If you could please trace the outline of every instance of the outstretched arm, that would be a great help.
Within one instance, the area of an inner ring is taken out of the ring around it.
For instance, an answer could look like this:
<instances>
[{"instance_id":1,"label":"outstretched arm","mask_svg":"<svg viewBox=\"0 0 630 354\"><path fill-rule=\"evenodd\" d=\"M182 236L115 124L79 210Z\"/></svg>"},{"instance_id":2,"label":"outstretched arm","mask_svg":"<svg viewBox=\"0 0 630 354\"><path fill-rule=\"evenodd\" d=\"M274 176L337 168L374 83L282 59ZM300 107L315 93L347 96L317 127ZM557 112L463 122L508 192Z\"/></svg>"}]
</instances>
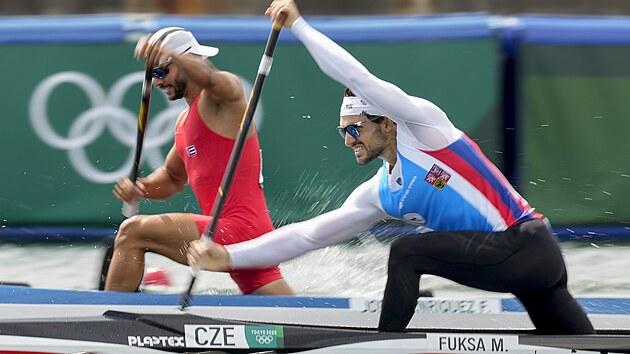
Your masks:
<instances>
[{"instance_id":1,"label":"outstretched arm","mask_svg":"<svg viewBox=\"0 0 630 354\"><path fill-rule=\"evenodd\" d=\"M391 116L390 118L409 119L413 120L418 114L417 107L412 98L395 85L380 79L373 75L357 60L343 48L320 32L311 27L301 16L294 0L274 0L264 14L273 19L279 17L285 17L284 26L290 28L295 35L304 45L325 74L349 88L358 96L376 106ZM428 101L426 105L433 106Z\"/></svg>"},{"instance_id":2,"label":"outstretched arm","mask_svg":"<svg viewBox=\"0 0 630 354\"><path fill-rule=\"evenodd\" d=\"M343 48L323 34L313 28L301 17L293 0L276 0L270 6L266 13L270 17L274 18L280 14L286 16L285 26L290 27L292 31L305 46L320 68L325 74L349 88L359 97L375 107L397 123L402 128L404 133L408 133L428 149L439 149L456 140L462 134L452 124L444 112L434 104L424 99L407 95L403 90L391 83L380 79L369 72L362 64Z\"/></svg>"},{"instance_id":3,"label":"outstretched arm","mask_svg":"<svg viewBox=\"0 0 630 354\"><path fill-rule=\"evenodd\" d=\"M206 261L203 268L207 270L224 271L229 269L252 268L271 266L291 259L310 251L353 238L359 233L387 216L380 206L378 195L378 175L357 188L340 208L305 221L284 226L255 239L240 243L224 246L213 244L206 248L201 242L194 243L189 251L189 263L192 265L199 261L201 253L205 253Z\"/></svg>"},{"instance_id":4,"label":"outstretched arm","mask_svg":"<svg viewBox=\"0 0 630 354\"><path fill-rule=\"evenodd\" d=\"M374 106L388 117L397 123L399 127L399 139L402 132L408 133L426 149L440 149L451 143L460 136L460 132L455 128L442 110L434 104L424 99L407 95L404 91L392 83L382 80L371 73L356 59L340 46L330 39L310 26L302 17L293 22L292 31L302 42L325 74L349 88L359 97Z\"/></svg>"}]
</instances>

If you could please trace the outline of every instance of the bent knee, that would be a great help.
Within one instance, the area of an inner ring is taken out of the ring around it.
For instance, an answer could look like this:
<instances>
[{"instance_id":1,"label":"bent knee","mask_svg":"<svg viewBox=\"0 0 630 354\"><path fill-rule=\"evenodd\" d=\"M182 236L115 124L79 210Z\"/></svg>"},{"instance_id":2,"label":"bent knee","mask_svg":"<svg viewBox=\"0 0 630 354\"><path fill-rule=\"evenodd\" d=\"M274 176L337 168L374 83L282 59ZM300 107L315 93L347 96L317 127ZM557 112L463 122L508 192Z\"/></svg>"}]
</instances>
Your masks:
<instances>
[{"instance_id":1,"label":"bent knee","mask_svg":"<svg viewBox=\"0 0 630 354\"><path fill-rule=\"evenodd\" d=\"M133 245L136 241L141 239L143 234L143 229L146 225L147 216L143 215L135 215L123 221L119 227L118 234L115 239L115 247L127 247Z\"/></svg>"},{"instance_id":2,"label":"bent knee","mask_svg":"<svg viewBox=\"0 0 630 354\"><path fill-rule=\"evenodd\" d=\"M394 240L391 244L390 248L388 264L390 269L400 266L402 262L406 259L409 254L409 236L404 236L406 237L401 237Z\"/></svg>"},{"instance_id":3,"label":"bent knee","mask_svg":"<svg viewBox=\"0 0 630 354\"><path fill-rule=\"evenodd\" d=\"M137 234L139 230L141 230L143 222L146 216L142 215L136 215L126 219L122 222L119 228L119 236L126 236L133 235Z\"/></svg>"},{"instance_id":4,"label":"bent knee","mask_svg":"<svg viewBox=\"0 0 630 354\"><path fill-rule=\"evenodd\" d=\"M411 244L412 241L418 242L417 237L413 236L404 236L396 239L391 243L390 250L390 259L400 259L405 257L409 255L412 249Z\"/></svg>"}]
</instances>

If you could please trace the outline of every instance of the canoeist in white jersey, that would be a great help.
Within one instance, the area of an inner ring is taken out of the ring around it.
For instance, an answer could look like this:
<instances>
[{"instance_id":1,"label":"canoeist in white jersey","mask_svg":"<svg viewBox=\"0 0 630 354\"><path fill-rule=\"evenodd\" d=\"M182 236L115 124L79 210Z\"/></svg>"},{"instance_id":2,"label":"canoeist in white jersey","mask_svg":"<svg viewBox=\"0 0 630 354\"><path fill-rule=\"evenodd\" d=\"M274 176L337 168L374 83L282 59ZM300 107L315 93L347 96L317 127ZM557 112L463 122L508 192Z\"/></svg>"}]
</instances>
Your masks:
<instances>
[{"instance_id":1,"label":"canoeist in white jersey","mask_svg":"<svg viewBox=\"0 0 630 354\"><path fill-rule=\"evenodd\" d=\"M408 95L395 85L377 78L340 46L313 28L301 17L293 0L279 0L272 3L265 14L271 18L286 16L284 23L305 46L324 73L347 87L341 107L338 131L361 165L380 157L384 163L375 176L356 188L340 208L306 221L285 226L253 240L226 246L196 242L189 251L189 263L194 264L204 259L203 268L216 271L270 266L291 259L312 250L351 239L382 219L393 217L418 224L418 233L397 238L391 245L387 280L379 326L379 331L404 331L413 314L419 292L419 282L422 274L434 274L468 286L491 291L512 293L522 302L538 332L548 334L588 334L595 332L584 311L568 291L566 268L557 238L551 233L545 218L534 210L512 187L503 175L485 156L473 141L453 125L442 110L428 100Z\"/></svg>"}]
</instances>

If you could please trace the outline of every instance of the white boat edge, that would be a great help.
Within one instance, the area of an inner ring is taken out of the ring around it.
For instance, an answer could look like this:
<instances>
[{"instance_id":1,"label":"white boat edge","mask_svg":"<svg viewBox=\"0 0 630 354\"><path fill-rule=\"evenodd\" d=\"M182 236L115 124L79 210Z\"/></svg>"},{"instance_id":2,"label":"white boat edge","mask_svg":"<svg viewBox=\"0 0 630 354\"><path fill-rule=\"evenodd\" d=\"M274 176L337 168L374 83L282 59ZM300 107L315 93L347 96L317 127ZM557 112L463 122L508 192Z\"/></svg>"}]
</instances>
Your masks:
<instances>
[{"instance_id":1,"label":"white boat edge","mask_svg":"<svg viewBox=\"0 0 630 354\"><path fill-rule=\"evenodd\" d=\"M0 286L0 321L14 320L29 321L45 319L70 319L101 316L104 312L110 310L148 314L180 314L185 313L220 319L269 323L368 329L376 328L380 314L380 300L367 298L315 297L294 296L290 297L226 295L195 295L190 307L183 311L178 308L180 294L119 293L98 291L45 289L16 286ZM431 297L420 298L414 315L409 325L410 329L446 329L529 330L534 328L518 300L513 298L501 297ZM595 327L606 330L630 330L630 298L578 298Z\"/></svg>"},{"instance_id":2,"label":"white boat edge","mask_svg":"<svg viewBox=\"0 0 630 354\"><path fill-rule=\"evenodd\" d=\"M493 354L501 353L520 354L592 354L600 350L574 350L570 345L570 339L565 339L559 343L566 343L567 347L560 347L564 344L548 345L538 345L531 343L539 341L526 335L508 334L449 333L427 333L424 338L369 340L308 350L291 350L290 352L306 354L421 354L450 353ZM206 353L229 353L236 349L241 353L276 353L275 349L267 350L255 349L247 352L247 345L239 345L235 347L207 346L173 348L173 351L153 348L148 345L139 346L79 340L31 337L23 336L0 335L0 352L9 352L13 354L26 353L48 354L69 353L84 354L88 353L109 354L154 354L187 350ZM615 353L615 350L605 350L606 353ZM629 349L622 349L619 353L628 352Z\"/></svg>"}]
</instances>

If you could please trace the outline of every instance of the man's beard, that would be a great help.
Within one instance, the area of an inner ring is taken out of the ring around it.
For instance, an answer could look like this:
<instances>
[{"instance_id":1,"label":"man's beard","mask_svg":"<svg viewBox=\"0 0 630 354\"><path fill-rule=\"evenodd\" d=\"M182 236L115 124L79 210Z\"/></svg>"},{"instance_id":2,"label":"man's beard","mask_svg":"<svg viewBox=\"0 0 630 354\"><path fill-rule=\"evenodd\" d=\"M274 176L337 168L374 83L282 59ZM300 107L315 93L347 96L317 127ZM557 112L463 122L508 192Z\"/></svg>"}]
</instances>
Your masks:
<instances>
[{"instance_id":1,"label":"man's beard","mask_svg":"<svg viewBox=\"0 0 630 354\"><path fill-rule=\"evenodd\" d=\"M358 164L361 165L365 165L369 163L380 156L383 152L385 149L385 145L380 145L376 150L372 149L367 150L364 144L364 151L366 151L367 155L363 158L360 161L359 158L356 159Z\"/></svg>"},{"instance_id":2,"label":"man's beard","mask_svg":"<svg viewBox=\"0 0 630 354\"><path fill-rule=\"evenodd\" d=\"M168 97L169 100L174 101L183 98L186 87L186 82L182 80L178 79L176 79L173 85L173 95Z\"/></svg>"},{"instance_id":3,"label":"man's beard","mask_svg":"<svg viewBox=\"0 0 630 354\"><path fill-rule=\"evenodd\" d=\"M387 140L384 134L378 129L375 133L376 135L374 139L376 143L375 147L368 149L364 143L360 143L363 145L363 149L366 153L366 156L360 160L357 156L356 160L359 165L365 165L377 158L380 157L386 148L386 142Z\"/></svg>"}]
</instances>

